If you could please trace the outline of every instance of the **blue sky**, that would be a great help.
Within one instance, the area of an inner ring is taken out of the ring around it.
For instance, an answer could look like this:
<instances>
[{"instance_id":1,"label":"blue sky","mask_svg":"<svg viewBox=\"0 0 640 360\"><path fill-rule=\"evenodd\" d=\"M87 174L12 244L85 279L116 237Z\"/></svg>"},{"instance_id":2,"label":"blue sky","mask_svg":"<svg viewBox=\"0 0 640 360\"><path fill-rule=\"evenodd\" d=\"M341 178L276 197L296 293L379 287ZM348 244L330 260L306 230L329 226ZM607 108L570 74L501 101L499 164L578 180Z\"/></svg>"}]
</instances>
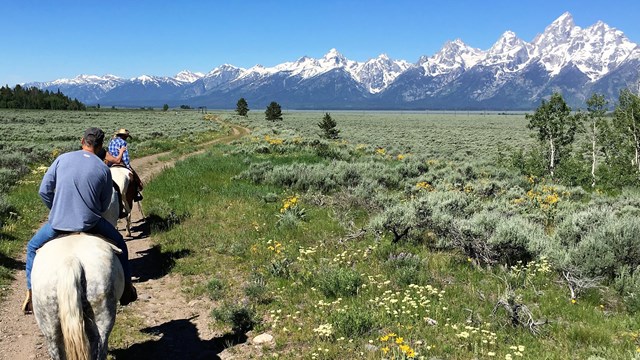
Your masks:
<instances>
[{"instance_id":1,"label":"blue sky","mask_svg":"<svg viewBox=\"0 0 640 360\"><path fill-rule=\"evenodd\" d=\"M271 66L287 61L293 61L304 55L318 58L334 47L349 59L363 61L385 53L392 58L415 62L422 55L431 55L438 51L446 41L458 38L473 47L488 49L505 30L512 30L525 41L530 41L548 25L566 11L572 14L576 25L585 28L600 20L624 32L633 42L640 43L640 24L636 19L640 9L640 0L583 1L553 0L466 1L372 0L277 1L273 0L168 1L134 0L83 1L1 0L0 21L4 34L0 47L0 85L74 77L79 74L112 74L127 78L142 75L172 76L182 70L205 72L225 63L248 68L256 64Z\"/></svg>"}]
</instances>

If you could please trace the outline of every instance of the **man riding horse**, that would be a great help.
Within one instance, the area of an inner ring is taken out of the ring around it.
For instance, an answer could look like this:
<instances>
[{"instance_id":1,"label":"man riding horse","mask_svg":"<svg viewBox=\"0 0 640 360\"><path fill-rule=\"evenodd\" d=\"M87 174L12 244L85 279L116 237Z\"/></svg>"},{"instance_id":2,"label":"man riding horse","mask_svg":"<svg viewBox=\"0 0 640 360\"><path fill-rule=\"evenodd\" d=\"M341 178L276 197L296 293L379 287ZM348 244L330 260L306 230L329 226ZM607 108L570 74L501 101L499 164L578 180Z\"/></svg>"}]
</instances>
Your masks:
<instances>
[{"instance_id":1,"label":"man riding horse","mask_svg":"<svg viewBox=\"0 0 640 360\"><path fill-rule=\"evenodd\" d=\"M131 165L126 140L131 136L129 130L122 128L115 133L113 138L108 145L109 153L112 157L117 157L121 154L121 164L128 168L131 172L132 176L131 182L134 186L133 192L134 196L132 200L139 201L143 198L140 192L143 187L141 180ZM117 165L119 164L108 163L109 166ZM125 151L121 151L124 147Z\"/></svg>"},{"instance_id":2,"label":"man riding horse","mask_svg":"<svg viewBox=\"0 0 640 360\"><path fill-rule=\"evenodd\" d=\"M27 245L26 275L27 279L27 296L23 305L23 311L27 313L31 312L32 295L31 290L31 271L36 251L46 243L56 237L64 234L78 232L86 232L100 235L112 240L123 252L117 256L121 261L125 277L125 288L120 300L121 305L125 305L137 299L137 292L131 281L131 273L129 264L127 247L121 234L108 222L101 215L109 207L113 190L111 174L108 167L95 155L102 149L104 138L104 132L98 128L88 128L81 140L82 150L74 151L60 155L50 166L44 176L40 186L39 193L44 203L50 210L48 221L39 229Z\"/></svg>"}]
</instances>

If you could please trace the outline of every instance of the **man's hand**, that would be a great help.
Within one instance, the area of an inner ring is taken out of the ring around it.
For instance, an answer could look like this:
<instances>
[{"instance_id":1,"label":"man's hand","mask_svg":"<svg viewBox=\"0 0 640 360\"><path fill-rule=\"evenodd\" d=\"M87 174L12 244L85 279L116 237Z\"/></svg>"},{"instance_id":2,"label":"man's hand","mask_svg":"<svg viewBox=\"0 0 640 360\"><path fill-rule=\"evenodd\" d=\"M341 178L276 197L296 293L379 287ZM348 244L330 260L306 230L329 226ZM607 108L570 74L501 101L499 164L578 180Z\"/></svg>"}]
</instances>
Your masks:
<instances>
[{"instance_id":1,"label":"man's hand","mask_svg":"<svg viewBox=\"0 0 640 360\"><path fill-rule=\"evenodd\" d=\"M121 156L127 149L127 147L126 146L122 146L119 150L119 155L117 156Z\"/></svg>"}]
</instances>

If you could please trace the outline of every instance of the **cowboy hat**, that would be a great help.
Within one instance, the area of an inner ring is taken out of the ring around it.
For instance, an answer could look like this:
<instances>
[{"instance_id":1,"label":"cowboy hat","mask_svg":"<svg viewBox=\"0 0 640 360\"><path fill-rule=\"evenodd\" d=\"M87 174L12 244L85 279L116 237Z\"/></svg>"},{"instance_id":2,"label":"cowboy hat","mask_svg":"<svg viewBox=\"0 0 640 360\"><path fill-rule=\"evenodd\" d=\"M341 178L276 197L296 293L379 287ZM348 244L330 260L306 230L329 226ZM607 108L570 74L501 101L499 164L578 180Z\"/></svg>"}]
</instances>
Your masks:
<instances>
[{"instance_id":1,"label":"cowboy hat","mask_svg":"<svg viewBox=\"0 0 640 360\"><path fill-rule=\"evenodd\" d=\"M120 128L115 134L116 135L122 135L130 137L131 136L129 132L130 131L124 128Z\"/></svg>"}]
</instances>

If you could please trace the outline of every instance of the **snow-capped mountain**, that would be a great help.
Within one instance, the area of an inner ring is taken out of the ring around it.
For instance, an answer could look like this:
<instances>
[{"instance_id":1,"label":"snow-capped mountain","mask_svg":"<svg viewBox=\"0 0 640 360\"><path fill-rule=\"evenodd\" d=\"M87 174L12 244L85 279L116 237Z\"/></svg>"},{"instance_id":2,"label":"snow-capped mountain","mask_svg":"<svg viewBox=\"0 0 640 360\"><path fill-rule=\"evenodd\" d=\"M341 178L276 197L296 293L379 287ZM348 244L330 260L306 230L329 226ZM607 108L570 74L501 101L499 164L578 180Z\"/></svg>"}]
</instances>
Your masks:
<instances>
[{"instance_id":1,"label":"snow-capped mountain","mask_svg":"<svg viewBox=\"0 0 640 360\"><path fill-rule=\"evenodd\" d=\"M460 39L446 42L440 50L431 56L421 56L415 64L402 60L390 59L386 54L361 62L350 60L333 48L320 58L304 57L270 67L256 65L247 69L228 64L217 67L205 74L185 70L172 77L162 77L147 75L126 79L111 75L99 76L81 75L73 79L60 79L51 82L24 84L54 91L59 90L88 104L131 106L188 105L233 108L238 98L245 97L251 106L262 107L274 100L289 108L347 109L352 108L393 109L532 109L553 92L560 91L572 106L584 106L584 100L596 91L604 94L614 102L620 88L637 86L640 76L640 47L628 39L622 32L600 21L584 30L575 24L570 13L563 13L530 42L520 39L513 31L505 31L490 49L482 50L469 46Z\"/></svg>"},{"instance_id":2,"label":"snow-capped mountain","mask_svg":"<svg viewBox=\"0 0 640 360\"><path fill-rule=\"evenodd\" d=\"M205 74L198 72L194 72L196 73L186 70L184 70L180 72L174 77L175 80L186 83L192 83L205 76L203 75Z\"/></svg>"}]
</instances>

